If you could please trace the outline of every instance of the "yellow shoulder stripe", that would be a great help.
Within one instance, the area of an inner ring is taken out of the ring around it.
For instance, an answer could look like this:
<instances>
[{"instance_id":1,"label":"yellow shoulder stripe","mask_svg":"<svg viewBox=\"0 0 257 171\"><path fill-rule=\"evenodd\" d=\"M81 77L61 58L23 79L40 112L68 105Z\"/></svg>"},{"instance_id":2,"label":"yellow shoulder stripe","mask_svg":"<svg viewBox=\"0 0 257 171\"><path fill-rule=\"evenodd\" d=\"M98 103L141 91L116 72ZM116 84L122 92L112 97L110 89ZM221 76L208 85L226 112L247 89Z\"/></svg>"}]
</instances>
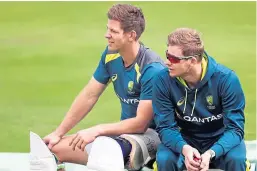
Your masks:
<instances>
[{"instance_id":1,"label":"yellow shoulder stripe","mask_svg":"<svg viewBox=\"0 0 257 171\"><path fill-rule=\"evenodd\" d=\"M116 59L121 56L120 55L119 53L114 53L116 54L107 54L105 60L105 64L106 64L111 61Z\"/></svg>"},{"instance_id":2,"label":"yellow shoulder stripe","mask_svg":"<svg viewBox=\"0 0 257 171\"><path fill-rule=\"evenodd\" d=\"M140 70L140 68L138 64L136 62L135 66L135 70L137 74L137 79L136 77L137 81L138 83L139 81L139 79L141 75Z\"/></svg>"},{"instance_id":3,"label":"yellow shoulder stripe","mask_svg":"<svg viewBox=\"0 0 257 171\"><path fill-rule=\"evenodd\" d=\"M206 56L203 56L202 61L202 72L201 81L203 79L207 71L208 60Z\"/></svg>"}]
</instances>

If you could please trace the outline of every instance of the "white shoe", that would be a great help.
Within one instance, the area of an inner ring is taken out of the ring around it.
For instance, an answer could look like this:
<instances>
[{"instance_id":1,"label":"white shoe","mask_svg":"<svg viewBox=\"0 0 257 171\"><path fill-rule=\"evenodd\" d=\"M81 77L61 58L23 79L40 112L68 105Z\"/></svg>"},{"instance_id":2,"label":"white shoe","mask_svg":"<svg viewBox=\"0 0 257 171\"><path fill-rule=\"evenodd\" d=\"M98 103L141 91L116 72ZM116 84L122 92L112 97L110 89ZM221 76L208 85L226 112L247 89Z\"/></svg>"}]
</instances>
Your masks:
<instances>
[{"instance_id":1,"label":"white shoe","mask_svg":"<svg viewBox=\"0 0 257 171\"><path fill-rule=\"evenodd\" d=\"M117 142L117 141L110 137L102 136L98 136L94 141L89 155L88 160L87 166L89 170L100 171L124 171L124 163L122 151L120 146Z\"/></svg>"},{"instance_id":2,"label":"white shoe","mask_svg":"<svg viewBox=\"0 0 257 171\"><path fill-rule=\"evenodd\" d=\"M56 171L57 169L57 165L55 159L53 155L41 138L36 134L32 132L30 132L30 155L29 153L30 159L29 157L30 163L30 171Z\"/></svg>"}]
</instances>

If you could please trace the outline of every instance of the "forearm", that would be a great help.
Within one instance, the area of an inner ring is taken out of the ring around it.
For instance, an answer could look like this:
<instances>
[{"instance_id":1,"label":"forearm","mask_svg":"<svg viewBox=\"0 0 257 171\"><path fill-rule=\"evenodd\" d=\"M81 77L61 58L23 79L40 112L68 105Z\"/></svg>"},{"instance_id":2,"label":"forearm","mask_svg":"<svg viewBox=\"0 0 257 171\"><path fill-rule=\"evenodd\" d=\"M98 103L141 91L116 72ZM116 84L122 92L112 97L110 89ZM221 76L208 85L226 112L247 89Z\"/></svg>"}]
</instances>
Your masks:
<instances>
[{"instance_id":1,"label":"forearm","mask_svg":"<svg viewBox=\"0 0 257 171\"><path fill-rule=\"evenodd\" d=\"M216 154L216 158L218 158L226 153L236 146L240 144L241 141L244 137L244 117L243 113L229 112L228 112L224 114L224 120L225 130L223 134L220 138L211 148Z\"/></svg>"},{"instance_id":2,"label":"forearm","mask_svg":"<svg viewBox=\"0 0 257 171\"><path fill-rule=\"evenodd\" d=\"M182 153L183 146L187 144L185 140L183 138L181 134L178 129L174 127L175 128L160 128L162 129L157 128L157 130L159 134L161 141L164 145L173 151L178 153Z\"/></svg>"},{"instance_id":3,"label":"forearm","mask_svg":"<svg viewBox=\"0 0 257 171\"><path fill-rule=\"evenodd\" d=\"M224 133L223 134L219 139L211 148L215 153L215 158L220 158L218 157L222 156L236 146L240 144L240 143L244 137L244 130L245 118L244 114L245 102L245 97L238 78L235 74L236 73L232 72L225 77L224 76L220 83L221 85L220 93L222 102L223 114L223 124L225 127Z\"/></svg>"},{"instance_id":4,"label":"forearm","mask_svg":"<svg viewBox=\"0 0 257 171\"><path fill-rule=\"evenodd\" d=\"M87 115L91 110L97 101L99 99L95 97L88 97L87 95L85 96L82 94L80 94L74 101L72 105L67 113L65 117L58 128L57 128L55 132L61 136L65 135L69 130L70 130Z\"/></svg>"},{"instance_id":5,"label":"forearm","mask_svg":"<svg viewBox=\"0 0 257 171\"><path fill-rule=\"evenodd\" d=\"M242 139L242 137L238 135L235 131L229 130L230 131L225 131L221 138L210 148L215 152L215 157L218 158L223 155L225 154L233 148L238 145L239 145Z\"/></svg>"},{"instance_id":6,"label":"forearm","mask_svg":"<svg viewBox=\"0 0 257 171\"><path fill-rule=\"evenodd\" d=\"M76 124L80 122L92 108L94 104L95 104L97 100L93 99L84 101L83 99L80 103L79 97L78 99L75 100L70 109L67 113L65 117L59 126L56 130L55 132L59 135L62 136L64 135L73 128Z\"/></svg>"},{"instance_id":7,"label":"forearm","mask_svg":"<svg viewBox=\"0 0 257 171\"><path fill-rule=\"evenodd\" d=\"M136 118L131 118L129 119L123 120L115 123L105 124L98 125L100 131L99 132L99 136L102 135L116 135L127 134L140 133L144 133L146 130L148 126L148 124L142 124L142 122Z\"/></svg>"}]
</instances>

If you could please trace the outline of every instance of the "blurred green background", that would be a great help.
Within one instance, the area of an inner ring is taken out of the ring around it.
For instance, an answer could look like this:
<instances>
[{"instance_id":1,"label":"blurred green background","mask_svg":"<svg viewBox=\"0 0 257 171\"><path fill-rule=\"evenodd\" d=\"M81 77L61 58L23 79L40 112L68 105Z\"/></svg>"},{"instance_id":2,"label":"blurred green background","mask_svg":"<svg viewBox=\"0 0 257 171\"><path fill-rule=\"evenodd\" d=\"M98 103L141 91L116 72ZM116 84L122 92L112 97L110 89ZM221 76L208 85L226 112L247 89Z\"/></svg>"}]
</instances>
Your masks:
<instances>
[{"instance_id":1,"label":"blurred green background","mask_svg":"<svg viewBox=\"0 0 257 171\"><path fill-rule=\"evenodd\" d=\"M29 131L31 130L43 136L54 130L61 121L73 100L91 77L98 63L101 54L107 43L104 37L107 21L106 12L115 2L0 2L0 135L0 151L9 152L29 152ZM202 32L207 52L219 62L235 70L239 77L247 100L245 112L246 121L245 132L245 138L249 140L256 139L256 38L256 2L129 2L142 8L146 18L146 30L141 39L145 44L160 54L164 58L167 35L177 27L192 27ZM81 129L100 123L118 121L120 113L120 107L119 102L114 93L112 85L110 85L87 118L86 118L69 133L73 133Z\"/></svg>"}]
</instances>

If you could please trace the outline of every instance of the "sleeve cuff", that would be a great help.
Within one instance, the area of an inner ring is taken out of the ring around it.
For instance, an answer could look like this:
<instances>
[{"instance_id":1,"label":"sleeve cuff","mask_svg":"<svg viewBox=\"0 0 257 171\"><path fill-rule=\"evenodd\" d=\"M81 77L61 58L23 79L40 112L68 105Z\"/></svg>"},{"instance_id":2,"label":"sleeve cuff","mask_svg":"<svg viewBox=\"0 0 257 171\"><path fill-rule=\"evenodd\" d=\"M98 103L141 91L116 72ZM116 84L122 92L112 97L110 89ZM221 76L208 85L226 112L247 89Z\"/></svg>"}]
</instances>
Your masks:
<instances>
[{"instance_id":1,"label":"sleeve cuff","mask_svg":"<svg viewBox=\"0 0 257 171\"><path fill-rule=\"evenodd\" d=\"M140 100L152 100L152 96L148 96L147 95L140 97Z\"/></svg>"},{"instance_id":2,"label":"sleeve cuff","mask_svg":"<svg viewBox=\"0 0 257 171\"><path fill-rule=\"evenodd\" d=\"M220 157L224 154L224 151L222 146L218 144L214 144L211 148L211 151L212 149L215 153L215 159L219 158Z\"/></svg>"},{"instance_id":3,"label":"sleeve cuff","mask_svg":"<svg viewBox=\"0 0 257 171\"><path fill-rule=\"evenodd\" d=\"M182 152L183 146L187 144L185 141L179 141L178 143L177 141L176 148L178 153L182 154Z\"/></svg>"},{"instance_id":4,"label":"sleeve cuff","mask_svg":"<svg viewBox=\"0 0 257 171\"><path fill-rule=\"evenodd\" d=\"M108 82L107 80L107 82L99 77L95 74L93 76L95 80L101 83L106 85Z\"/></svg>"}]
</instances>

